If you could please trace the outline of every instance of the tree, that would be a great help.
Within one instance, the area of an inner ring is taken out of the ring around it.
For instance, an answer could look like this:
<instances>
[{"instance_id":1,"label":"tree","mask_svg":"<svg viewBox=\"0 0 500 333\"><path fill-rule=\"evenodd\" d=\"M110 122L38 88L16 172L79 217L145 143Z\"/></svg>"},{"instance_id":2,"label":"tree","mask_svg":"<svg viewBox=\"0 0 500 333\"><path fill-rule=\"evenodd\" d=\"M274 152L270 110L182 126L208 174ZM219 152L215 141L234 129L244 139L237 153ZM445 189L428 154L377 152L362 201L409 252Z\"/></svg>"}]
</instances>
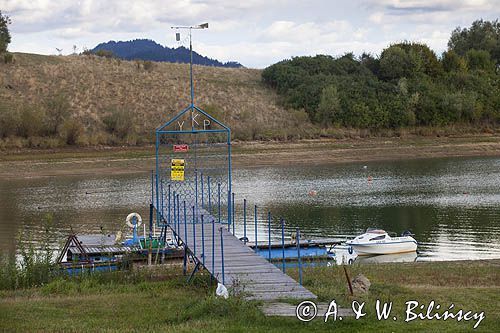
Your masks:
<instances>
[{"instance_id":1,"label":"tree","mask_svg":"<svg viewBox=\"0 0 500 333\"><path fill-rule=\"evenodd\" d=\"M3 53L7 51L8 44L11 42L11 38L10 33L8 29L8 25L12 22L8 16L2 14L1 10L0 12L0 53Z\"/></svg>"},{"instance_id":2,"label":"tree","mask_svg":"<svg viewBox=\"0 0 500 333\"><path fill-rule=\"evenodd\" d=\"M53 96L46 100L45 106L47 111L47 115L46 120L48 129L51 134L57 134L61 126L66 119L70 116L71 110L71 105L66 95L60 93Z\"/></svg>"},{"instance_id":3,"label":"tree","mask_svg":"<svg viewBox=\"0 0 500 333\"><path fill-rule=\"evenodd\" d=\"M445 71L448 72L456 71L457 72L466 72L467 70L467 65L465 60L461 57L454 51L453 50L449 50L449 51L444 52L442 58L442 64Z\"/></svg>"},{"instance_id":4,"label":"tree","mask_svg":"<svg viewBox=\"0 0 500 333\"><path fill-rule=\"evenodd\" d=\"M337 89L334 85L330 85L323 88L319 105L317 111L316 116L316 120L322 124L327 126L332 125L335 121L338 114L340 110L340 100L338 94Z\"/></svg>"},{"instance_id":5,"label":"tree","mask_svg":"<svg viewBox=\"0 0 500 333\"><path fill-rule=\"evenodd\" d=\"M402 43L394 44L384 50L381 55L380 64L380 77L387 80L398 79L402 77L410 78L422 73L432 77L437 77L443 72L441 63L438 60L436 55L427 45L419 43L404 42Z\"/></svg>"},{"instance_id":6,"label":"tree","mask_svg":"<svg viewBox=\"0 0 500 333\"><path fill-rule=\"evenodd\" d=\"M467 61L468 68L475 70L483 70L488 71L493 70L494 67L490 59L490 55L487 51L483 50L470 49L466 53L465 57Z\"/></svg>"},{"instance_id":7,"label":"tree","mask_svg":"<svg viewBox=\"0 0 500 333\"><path fill-rule=\"evenodd\" d=\"M380 68L380 61L369 53L363 52L363 53L360 58L361 63L369 69L373 74L378 75Z\"/></svg>"},{"instance_id":8,"label":"tree","mask_svg":"<svg viewBox=\"0 0 500 333\"><path fill-rule=\"evenodd\" d=\"M414 66L411 59L408 55L403 49L398 46L391 46L382 52L380 62L380 78L388 80L398 79L402 77L412 77L412 70Z\"/></svg>"},{"instance_id":9,"label":"tree","mask_svg":"<svg viewBox=\"0 0 500 333\"><path fill-rule=\"evenodd\" d=\"M500 23L498 19L494 21L484 21L481 19L473 22L470 28L463 28L457 27L452 33L448 45L448 49L455 51L458 55L465 56L467 52L472 49L488 51L492 59L498 66L500 63Z\"/></svg>"}]
</instances>

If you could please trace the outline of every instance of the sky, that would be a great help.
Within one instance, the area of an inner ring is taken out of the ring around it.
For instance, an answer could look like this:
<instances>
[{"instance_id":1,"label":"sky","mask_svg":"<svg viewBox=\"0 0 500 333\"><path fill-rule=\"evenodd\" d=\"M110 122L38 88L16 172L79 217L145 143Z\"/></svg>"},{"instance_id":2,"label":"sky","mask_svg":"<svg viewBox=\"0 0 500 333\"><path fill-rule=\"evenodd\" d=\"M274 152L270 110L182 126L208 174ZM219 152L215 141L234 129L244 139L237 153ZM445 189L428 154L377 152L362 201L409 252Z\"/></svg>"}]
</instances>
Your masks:
<instances>
[{"instance_id":1,"label":"sky","mask_svg":"<svg viewBox=\"0 0 500 333\"><path fill-rule=\"evenodd\" d=\"M408 40L426 43L439 55L445 50L452 30L458 26L467 27L476 19L494 20L500 18L500 0L352 0L346 1L310 0L306 1L292 0L149 0L83 0L79 1L61 0L0 0L0 10L11 18L12 23L10 27L12 38L9 50L13 52L24 52L44 54L57 54L56 48L62 49L63 54L72 53L75 45L79 53L85 48L91 49L101 42L147 38L169 47L188 46L188 40L183 33L180 43L175 41L175 32L170 27L176 25L196 25L209 22L209 29L193 31L193 49L203 55L223 61L237 61L249 68L264 68L274 63L294 56L324 54L336 56L351 52L357 55L366 52L376 55L392 43Z\"/></svg>"}]
</instances>

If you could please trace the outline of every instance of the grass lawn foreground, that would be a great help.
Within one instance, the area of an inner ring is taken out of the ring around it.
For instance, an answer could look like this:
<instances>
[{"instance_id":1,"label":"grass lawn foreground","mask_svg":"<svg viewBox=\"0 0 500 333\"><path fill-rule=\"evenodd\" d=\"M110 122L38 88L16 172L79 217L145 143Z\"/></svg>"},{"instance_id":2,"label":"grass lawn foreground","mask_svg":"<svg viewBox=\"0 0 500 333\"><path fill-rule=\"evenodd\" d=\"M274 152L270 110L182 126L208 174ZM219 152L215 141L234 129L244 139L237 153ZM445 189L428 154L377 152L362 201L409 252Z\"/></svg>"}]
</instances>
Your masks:
<instances>
[{"instance_id":1,"label":"grass lawn foreground","mask_svg":"<svg viewBox=\"0 0 500 333\"><path fill-rule=\"evenodd\" d=\"M348 294L342 267L325 267L305 268L303 272L303 284L319 297L318 302L329 302L335 299L340 307L350 307L352 301L366 302L364 309L367 315L357 320L353 318L325 322L319 318L309 322L302 322L295 318L265 317L259 309L260 303L235 297L225 300L214 297L215 288L207 274L198 274L191 284L187 284L180 268L174 267L152 272L115 272L77 278L59 278L39 288L0 291L0 331L6 332L49 331L164 332L189 332L193 331L214 332L228 331L235 332L309 332L337 330L347 332L500 332L500 259L486 261L430 262L366 265L356 265L349 267L351 277L363 272L372 283L368 294L352 298ZM463 321L449 320L416 320L405 322L405 302L415 300L427 306L432 300L441 305L441 313L453 303L455 312L459 309L476 313L484 311L484 318L477 329L472 329L477 320ZM394 302L389 320L376 320L375 301ZM297 280L298 272L290 269L289 274Z\"/></svg>"}]
</instances>

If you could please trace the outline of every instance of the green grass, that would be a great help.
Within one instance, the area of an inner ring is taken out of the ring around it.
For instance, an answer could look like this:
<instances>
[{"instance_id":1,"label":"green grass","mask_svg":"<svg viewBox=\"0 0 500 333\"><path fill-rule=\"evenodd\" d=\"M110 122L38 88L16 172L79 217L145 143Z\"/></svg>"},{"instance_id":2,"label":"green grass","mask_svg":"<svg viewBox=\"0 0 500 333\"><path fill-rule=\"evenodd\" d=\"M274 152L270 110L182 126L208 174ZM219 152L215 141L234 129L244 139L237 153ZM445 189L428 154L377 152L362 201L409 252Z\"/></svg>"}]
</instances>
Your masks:
<instances>
[{"instance_id":1,"label":"green grass","mask_svg":"<svg viewBox=\"0 0 500 333\"><path fill-rule=\"evenodd\" d=\"M325 323L319 320L303 323L294 318L265 317L258 308L259 303L235 298L227 300L214 298L214 289L207 275L198 275L192 284L187 285L178 268L172 268L154 275L118 272L73 280L60 278L39 288L0 292L0 331L61 331L190 332L194 331L213 332L229 331L234 332L260 331L265 332L306 332L335 330L353 332L471 332L474 322L438 321L416 321L403 323L404 301L415 300L426 304L432 300L447 308L453 302L455 307L475 311L485 311L485 317L476 332L497 332L500 328L500 263L496 261L475 262L397 264L352 266L349 270L353 276L359 273L365 274L372 283L369 294L356 299L366 302L367 316L359 320L351 318L340 321ZM342 270L336 267L304 269L304 285L319 296L320 302L334 299L343 307L349 306L352 299L348 294ZM376 321L374 304L376 299L394 302L393 313L399 317L398 321ZM291 270L291 275L297 278L297 271ZM125 278L129 273L135 278Z\"/></svg>"}]
</instances>

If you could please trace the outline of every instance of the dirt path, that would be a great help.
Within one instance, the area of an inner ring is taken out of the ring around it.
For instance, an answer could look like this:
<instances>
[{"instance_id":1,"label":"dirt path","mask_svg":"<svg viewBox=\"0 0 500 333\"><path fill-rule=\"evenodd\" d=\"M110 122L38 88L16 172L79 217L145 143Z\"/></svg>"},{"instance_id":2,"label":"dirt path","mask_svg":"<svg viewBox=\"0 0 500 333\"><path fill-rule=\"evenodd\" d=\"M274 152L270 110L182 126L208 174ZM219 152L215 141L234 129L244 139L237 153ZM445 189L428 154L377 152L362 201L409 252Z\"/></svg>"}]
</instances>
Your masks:
<instances>
[{"instance_id":1,"label":"dirt path","mask_svg":"<svg viewBox=\"0 0 500 333\"><path fill-rule=\"evenodd\" d=\"M388 160L469 156L500 156L500 136L473 136L472 137L446 138L408 138L404 139L392 138L347 139L341 140L312 140L282 143L276 142L233 142L233 164L235 168L264 166L326 164ZM129 174L150 172L154 167L154 148L149 146L136 148L123 148L89 149L46 151L25 151L4 153L0 158L0 180L94 174Z\"/></svg>"}]
</instances>

